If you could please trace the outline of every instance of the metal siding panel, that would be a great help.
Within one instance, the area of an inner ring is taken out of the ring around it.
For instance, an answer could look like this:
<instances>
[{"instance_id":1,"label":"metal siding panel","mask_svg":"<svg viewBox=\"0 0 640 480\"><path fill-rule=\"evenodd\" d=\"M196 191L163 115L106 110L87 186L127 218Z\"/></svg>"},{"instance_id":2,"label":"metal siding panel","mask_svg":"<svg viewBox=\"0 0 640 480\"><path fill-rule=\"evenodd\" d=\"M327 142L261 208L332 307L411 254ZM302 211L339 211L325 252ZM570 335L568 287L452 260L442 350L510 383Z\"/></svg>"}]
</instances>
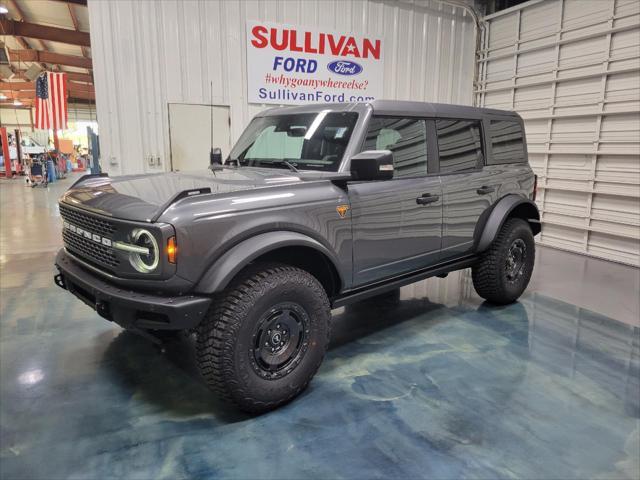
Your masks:
<instances>
[{"instance_id":1,"label":"metal siding panel","mask_svg":"<svg viewBox=\"0 0 640 480\"><path fill-rule=\"evenodd\" d=\"M482 45L486 60L481 59L481 79L476 93L479 104L501 108L515 108L525 120L531 165L539 176L540 193L537 202L542 212L543 232L540 238L541 243L630 264L640 265L640 91L640 3L635 0L550 0L542 2L528 2L506 12L488 16L486 27L490 33ZM516 65L516 75L510 75L509 67Z\"/></svg>"},{"instance_id":2,"label":"metal siding panel","mask_svg":"<svg viewBox=\"0 0 640 480\"><path fill-rule=\"evenodd\" d=\"M96 92L96 101L100 124L100 139L104 169L114 175L168 170L169 149L168 103L218 104L230 107L232 143L239 136L251 117L265 107L246 102L246 73L245 22L250 18L385 37L384 98L407 99L471 104L475 37L473 22L463 10L424 0L391 3L372 0L167 0L156 2L151 0L108 2L88 0ZM160 158L160 164L149 165L149 157ZM213 80L213 99L209 91Z\"/></svg>"}]
</instances>

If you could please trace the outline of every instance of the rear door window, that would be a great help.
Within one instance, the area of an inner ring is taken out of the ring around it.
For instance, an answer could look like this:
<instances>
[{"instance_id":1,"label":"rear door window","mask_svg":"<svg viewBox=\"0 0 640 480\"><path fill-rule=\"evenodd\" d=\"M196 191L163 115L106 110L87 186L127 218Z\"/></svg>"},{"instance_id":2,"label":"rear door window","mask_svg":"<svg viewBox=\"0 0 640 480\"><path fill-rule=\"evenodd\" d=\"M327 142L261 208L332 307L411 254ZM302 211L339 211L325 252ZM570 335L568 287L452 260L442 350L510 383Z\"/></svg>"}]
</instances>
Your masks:
<instances>
[{"instance_id":1,"label":"rear door window","mask_svg":"<svg viewBox=\"0 0 640 480\"><path fill-rule=\"evenodd\" d=\"M481 137L481 129L479 120L438 119L436 122L436 127L438 142L440 169L440 173L450 173L470 171L477 169L479 162L483 157L483 149Z\"/></svg>"},{"instance_id":2,"label":"rear door window","mask_svg":"<svg viewBox=\"0 0 640 480\"><path fill-rule=\"evenodd\" d=\"M515 121L491 120L490 125L490 134L492 149L492 156L486 160L488 165L494 164L519 163L525 161L523 136L521 124Z\"/></svg>"}]
</instances>

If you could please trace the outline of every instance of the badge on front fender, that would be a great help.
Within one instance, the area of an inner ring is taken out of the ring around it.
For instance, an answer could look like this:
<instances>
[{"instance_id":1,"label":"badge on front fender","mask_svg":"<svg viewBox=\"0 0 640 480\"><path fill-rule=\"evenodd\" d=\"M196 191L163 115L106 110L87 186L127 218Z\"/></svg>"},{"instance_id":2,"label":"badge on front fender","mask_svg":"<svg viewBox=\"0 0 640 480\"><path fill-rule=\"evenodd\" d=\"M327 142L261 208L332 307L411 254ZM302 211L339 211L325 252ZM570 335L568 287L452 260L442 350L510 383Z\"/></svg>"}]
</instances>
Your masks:
<instances>
[{"instance_id":1,"label":"badge on front fender","mask_svg":"<svg viewBox=\"0 0 640 480\"><path fill-rule=\"evenodd\" d=\"M347 213L349 209L349 206L345 204L344 204L336 206L336 210L337 212L341 218L345 218Z\"/></svg>"}]
</instances>

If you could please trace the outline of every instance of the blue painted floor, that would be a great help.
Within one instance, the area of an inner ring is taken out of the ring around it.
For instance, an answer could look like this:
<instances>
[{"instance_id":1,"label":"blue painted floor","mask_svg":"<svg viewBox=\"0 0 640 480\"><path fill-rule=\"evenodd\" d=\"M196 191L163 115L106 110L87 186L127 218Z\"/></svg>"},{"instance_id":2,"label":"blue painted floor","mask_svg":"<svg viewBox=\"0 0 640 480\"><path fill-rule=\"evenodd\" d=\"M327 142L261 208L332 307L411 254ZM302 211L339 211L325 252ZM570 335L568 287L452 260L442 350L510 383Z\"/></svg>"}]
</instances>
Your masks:
<instances>
[{"instance_id":1,"label":"blue painted floor","mask_svg":"<svg viewBox=\"0 0 640 480\"><path fill-rule=\"evenodd\" d=\"M325 362L307 392L288 406L257 418L243 415L218 402L197 377L190 338L171 342L165 355L141 338L118 329L51 284L53 246L48 232L55 232L55 192L26 190L18 195L39 195L42 235L17 253L7 252L7 241L25 233L2 225L0 265L0 475L1 479L214 478L421 478L636 479L640 477L640 329L531 289L519 303L499 308L487 306L474 294L468 272L456 273L445 279L432 279L370 301L334 311L333 341Z\"/></svg>"}]
</instances>

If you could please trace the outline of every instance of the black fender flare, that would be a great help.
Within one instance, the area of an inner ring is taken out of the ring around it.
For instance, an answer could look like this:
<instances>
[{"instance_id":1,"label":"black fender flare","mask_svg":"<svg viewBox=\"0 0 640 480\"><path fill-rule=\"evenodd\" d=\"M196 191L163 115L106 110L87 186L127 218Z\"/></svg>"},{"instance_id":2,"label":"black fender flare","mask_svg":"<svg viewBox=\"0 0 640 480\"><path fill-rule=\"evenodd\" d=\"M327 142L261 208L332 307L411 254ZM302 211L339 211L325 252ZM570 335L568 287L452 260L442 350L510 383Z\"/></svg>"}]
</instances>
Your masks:
<instances>
[{"instance_id":1,"label":"black fender flare","mask_svg":"<svg viewBox=\"0 0 640 480\"><path fill-rule=\"evenodd\" d=\"M476 233L476 252L484 252L491 244L496 237L506 219L510 217L515 211L517 218L522 218L528 222L532 229L534 236L541 232L540 215L537 206L534 201L515 194L509 194L499 200L488 212L484 219L481 217Z\"/></svg>"},{"instance_id":2,"label":"black fender flare","mask_svg":"<svg viewBox=\"0 0 640 480\"><path fill-rule=\"evenodd\" d=\"M341 281L344 282L341 271L335 267L339 264L334 254L325 246L316 240L304 234L292 231L273 231L257 235L240 242L221 255L205 272L198 282L195 288L195 292L210 294L222 291L237 274L252 261L266 253L283 247L294 246L309 247L325 255L333 265Z\"/></svg>"}]
</instances>

